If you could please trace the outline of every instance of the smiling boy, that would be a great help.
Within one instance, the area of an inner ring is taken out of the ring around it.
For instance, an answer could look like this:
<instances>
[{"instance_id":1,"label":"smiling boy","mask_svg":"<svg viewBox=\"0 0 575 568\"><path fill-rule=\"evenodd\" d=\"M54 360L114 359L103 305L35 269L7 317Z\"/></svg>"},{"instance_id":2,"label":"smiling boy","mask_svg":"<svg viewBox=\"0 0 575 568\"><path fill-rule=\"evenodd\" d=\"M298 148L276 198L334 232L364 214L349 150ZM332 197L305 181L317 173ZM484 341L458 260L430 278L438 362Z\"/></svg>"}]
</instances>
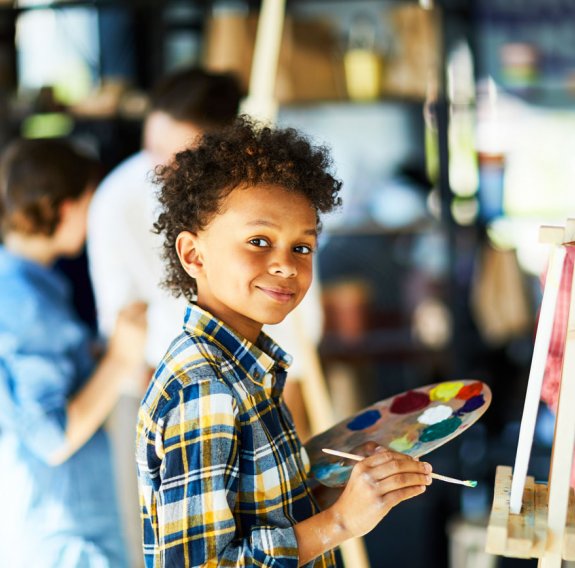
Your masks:
<instances>
[{"instance_id":1,"label":"smiling boy","mask_svg":"<svg viewBox=\"0 0 575 568\"><path fill-rule=\"evenodd\" d=\"M278 323L301 302L312 280L312 257L320 227L319 216L339 205L340 183L330 174L327 150L315 147L295 131L260 128L243 118L222 132L206 135L197 147L177 154L174 162L159 171L161 212L155 229L165 237L166 284L174 293L189 298L182 334L175 339L159 366L140 408L137 441L137 464L143 523L144 551L147 566L296 566L335 567L332 549L346 539L367 533L399 502L422 493L430 482L430 467L408 457L381 449L355 466L349 482L336 503L320 512L307 479L307 460L282 397L290 356L261 331L263 324Z\"/></svg>"}]
</instances>

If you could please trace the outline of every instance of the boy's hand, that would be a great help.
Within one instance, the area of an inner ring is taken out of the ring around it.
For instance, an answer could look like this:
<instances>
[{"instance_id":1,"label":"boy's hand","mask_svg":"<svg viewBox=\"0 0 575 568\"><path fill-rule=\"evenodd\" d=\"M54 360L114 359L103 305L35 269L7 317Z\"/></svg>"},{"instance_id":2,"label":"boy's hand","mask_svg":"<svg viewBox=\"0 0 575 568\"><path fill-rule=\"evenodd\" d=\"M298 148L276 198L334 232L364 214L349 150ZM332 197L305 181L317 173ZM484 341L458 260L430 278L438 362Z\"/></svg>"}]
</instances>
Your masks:
<instances>
[{"instance_id":1,"label":"boy's hand","mask_svg":"<svg viewBox=\"0 0 575 568\"><path fill-rule=\"evenodd\" d=\"M355 465L349 480L339 499L332 505L331 512L339 524L354 537L361 536L372 530L395 505L423 493L432 480L429 474L432 470L429 464L417 461L406 455L379 448L374 453Z\"/></svg>"}]
</instances>

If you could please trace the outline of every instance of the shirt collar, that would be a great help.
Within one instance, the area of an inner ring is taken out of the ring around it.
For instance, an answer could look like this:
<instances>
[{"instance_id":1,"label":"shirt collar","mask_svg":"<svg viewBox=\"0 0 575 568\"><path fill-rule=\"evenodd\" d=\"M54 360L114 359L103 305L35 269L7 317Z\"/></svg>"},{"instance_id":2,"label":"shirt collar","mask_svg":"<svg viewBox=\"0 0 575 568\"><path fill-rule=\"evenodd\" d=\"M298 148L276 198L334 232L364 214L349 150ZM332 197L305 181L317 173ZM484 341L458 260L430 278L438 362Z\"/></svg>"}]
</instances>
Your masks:
<instances>
[{"instance_id":1,"label":"shirt collar","mask_svg":"<svg viewBox=\"0 0 575 568\"><path fill-rule=\"evenodd\" d=\"M282 394L288 368L292 361L292 357L287 353L265 333L261 332L255 344L244 338L220 320L215 317L195 304L188 304L184 318L184 329L194 335L207 337L221 348L231 357L231 361L238 366L249 381L258 387L275 394Z\"/></svg>"}]
</instances>

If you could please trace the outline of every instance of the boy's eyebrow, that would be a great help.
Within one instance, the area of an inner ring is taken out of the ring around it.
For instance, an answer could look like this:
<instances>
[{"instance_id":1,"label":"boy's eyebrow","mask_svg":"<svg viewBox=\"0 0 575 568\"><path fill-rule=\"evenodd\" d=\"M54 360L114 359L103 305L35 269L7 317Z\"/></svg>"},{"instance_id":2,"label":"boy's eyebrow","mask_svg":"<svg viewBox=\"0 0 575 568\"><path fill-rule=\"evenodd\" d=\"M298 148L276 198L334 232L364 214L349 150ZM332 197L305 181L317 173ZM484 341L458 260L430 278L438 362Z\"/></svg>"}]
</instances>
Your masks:
<instances>
[{"instance_id":1,"label":"boy's eyebrow","mask_svg":"<svg viewBox=\"0 0 575 568\"><path fill-rule=\"evenodd\" d=\"M248 222L246 226L261 226L275 228L280 228L280 226L274 222L264 219L255 219L255 220ZM316 228L311 228L304 231L305 235L315 236L319 235Z\"/></svg>"}]
</instances>

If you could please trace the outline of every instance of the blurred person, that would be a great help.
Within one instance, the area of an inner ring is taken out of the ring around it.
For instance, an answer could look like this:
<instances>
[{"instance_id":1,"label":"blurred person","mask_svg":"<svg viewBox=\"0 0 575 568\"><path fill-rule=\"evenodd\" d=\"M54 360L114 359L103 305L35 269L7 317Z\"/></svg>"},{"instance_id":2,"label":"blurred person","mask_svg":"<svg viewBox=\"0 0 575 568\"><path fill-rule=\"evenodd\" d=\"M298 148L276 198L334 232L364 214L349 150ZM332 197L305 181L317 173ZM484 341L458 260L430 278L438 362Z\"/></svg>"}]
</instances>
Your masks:
<instances>
[{"instance_id":1,"label":"blurred person","mask_svg":"<svg viewBox=\"0 0 575 568\"><path fill-rule=\"evenodd\" d=\"M3 513L0 517L0 565L8 567L77 568L96 567L122 568L128 566L119 518L109 442L102 425L118 399L122 381L132 379L141 365L145 334L145 306L133 304L120 311L105 354L97 363L92 335L73 309L70 290L64 278L52 267L58 257L70 257L79 253L85 243L88 209L95 185L96 163L78 152L67 142L55 140L18 140L8 146L0 162L0 219L3 244L0 248L0 452L2 459L0 485L3 489Z\"/></svg>"},{"instance_id":2,"label":"blurred person","mask_svg":"<svg viewBox=\"0 0 575 568\"><path fill-rule=\"evenodd\" d=\"M180 332L185 303L172 297L160 286L163 270L160 254L162 241L152 230L157 206L156 187L152 182L155 167L169 162L176 153L191 145L202 133L217 129L232 122L237 113L241 96L239 83L233 75L209 72L199 68L190 68L175 72L160 80L151 95L150 108L143 125L143 149L118 165L103 181L97 189L89 211L88 234L88 260L96 303L99 331L105 338L110 336L117 315L123 306L137 300L146 302L148 329L144 361L149 368L145 384L134 385L135 389L125 393L110 420L110 426L121 500L121 510L133 565L141 565L142 555L136 473L134 466L134 435L139 402L152 371L164 354L171 340Z\"/></svg>"},{"instance_id":3,"label":"blurred person","mask_svg":"<svg viewBox=\"0 0 575 568\"><path fill-rule=\"evenodd\" d=\"M173 73L161 80L152 92L150 109L143 125L143 149L117 166L100 184L90 207L88 229L88 256L96 303L99 329L104 336L110 336L118 310L135 299L147 302L148 332L146 350L146 362L153 368L163 355L171 339L180 329L181 317L185 304L173 300L159 285L163 270L159 254L161 243L152 230L157 205L152 177L156 166L168 163L177 152L193 144L196 138L204 132L229 124L237 114L240 98L240 87L234 76L227 74L211 73L198 68L190 68Z\"/></svg>"}]
</instances>

